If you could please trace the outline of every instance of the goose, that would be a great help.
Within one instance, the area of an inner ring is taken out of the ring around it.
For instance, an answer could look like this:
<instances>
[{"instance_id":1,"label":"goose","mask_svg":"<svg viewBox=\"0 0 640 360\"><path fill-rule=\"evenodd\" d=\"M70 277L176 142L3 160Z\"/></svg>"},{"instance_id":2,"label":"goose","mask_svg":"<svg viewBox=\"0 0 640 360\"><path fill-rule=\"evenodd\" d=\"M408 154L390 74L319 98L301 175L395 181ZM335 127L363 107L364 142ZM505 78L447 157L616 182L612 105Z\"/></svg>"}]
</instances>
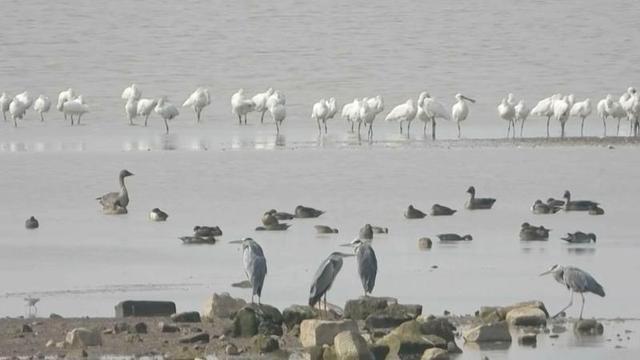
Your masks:
<instances>
[{"instance_id":1,"label":"goose","mask_svg":"<svg viewBox=\"0 0 640 360\"><path fill-rule=\"evenodd\" d=\"M432 216L449 216L454 214L457 210L452 209L448 207L438 204L434 204L431 209L430 214Z\"/></svg>"},{"instance_id":2,"label":"goose","mask_svg":"<svg viewBox=\"0 0 640 360\"><path fill-rule=\"evenodd\" d=\"M25 223L25 228L28 229L36 229L39 227L39 223L37 219L33 216L32 216L26 220Z\"/></svg>"},{"instance_id":3,"label":"goose","mask_svg":"<svg viewBox=\"0 0 640 360\"><path fill-rule=\"evenodd\" d=\"M161 222L166 221L168 217L168 214L158 208L155 208L150 211L149 215L149 219L152 221Z\"/></svg>"},{"instance_id":4,"label":"goose","mask_svg":"<svg viewBox=\"0 0 640 360\"><path fill-rule=\"evenodd\" d=\"M310 207L306 207L301 205L298 205L295 209L295 214L296 218L316 218L323 214L324 212L325 211L318 210Z\"/></svg>"},{"instance_id":5,"label":"goose","mask_svg":"<svg viewBox=\"0 0 640 360\"><path fill-rule=\"evenodd\" d=\"M521 225L520 235L520 240L525 241L533 241L548 240L550 229L547 229L543 226L533 226L526 222Z\"/></svg>"},{"instance_id":6,"label":"goose","mask_svg":"<svg viewBox=\"0 0 640 360\"><path fill-rule=\"evenodd\" d=\"M591 215L602 215L604 214L604 210L596 204L592 204L588 212Z\"/></svg>"},{"instance_id":7,"label":"goose","mask_svg":"<svg viewBox=\"0 0 640 360\"><path fill-rule=\"evenodd\" d=\"M261 221L264 226L268 226L277 225L279 222L275 215L275 210L271 210L264 213L261 219Z\"/></svg>"},{"instance_id":8,"label":"goose","mask_svg":"<svg viewBox=\"0 0 640 360\"><path fill-rule=\"evenodd\" d=\"M562 207L552 206L544 203L539 199L534 202L534 203L531 208L531 211L535 214L552 214L558 212L561 208Z\"/></svg>"},{"instance_id":9,"label":"goose","mask_svg":"<svg viewBox=\"0 0 640 360\"><path fill-rule=\"evenodd\" d=\"M412 205L409 205L407 209L404 214L405 218L408 219L421 219L427 216L426 213L423 212L417 209Z\"/></svg>"},{"instance_id":10,"label":"goose","mask_svg":"<svg viewBox=\"0 0 640 360\"><path fill-rule=\"evenodd\" d=\"M281 221L284 220L291 220L295 218L295 215L285 212L279 212L274 209L269 210L273 213L277 220Z\"/></svg>"},{"instance_id":11,"label":"goose","mask_svg":"<svg viewBox=\"0 0 640 360\"><path fill-rule=\"evenodd\" d=\"M125 181L123 180L127 177L135 175L134 174L125 169L120 171L118 178L120 187L120 192L111 192L104 195L96 198L103 207L103 213L108 214L126 214L129 201L128 191L125 185Z\"/></svg>"},{"instance_id":12,"label":"goose","mask_svg":"<svg viewBox=\"0 0 640 360\"><path fill-rule=\"evenodd\" d=\"M573 233L567 233L567 235L566 236L561 238L561 239L570 243L590 243L591 241L596 242L596 235L593 233L587 233L589 234L579 231L577 231Z\"/></svg>"},{"instance_id":13,"label":"goose","mask_svg":"<svg viewBox=\"0 0 640 360\"><path fill-rule=\"evenodd\" d=\"M292 225L284 223L280 223L278 224L266 226L259 226L255 228L255 231L285 231Z\"/></svg>"},{"instance_id":14,"label":"goose","mask_svg":"<svg viewBox=\"0 0 640 360\"><path fill-rule=\"evenodd\" d=\"M427 237L423 237L418 239L418 245L419 249L423 250L427 250L432 248L432 245L433 243L431 239Z\"/></svg>"},{"instance_id":15,"label":"goose","mask_svg":"<svg viewBox=\"0 0 640 360\"><path fill-rule=\"evenodd\" d=\"M332 228L328 226L322 225L314 225L314 227L317 233L320 234L334 234L338 233L338 229L336 228Z\"/></svg>"},{"instance_id":16,"label":"goose","mask_svg":"<svg viewBox=\"0 0 640 360\"><path fill-rule=\"evenodd\" d=\"M566 200L564 207L564 211L588 211L594 205L599 205L598 203L588 200L577 200L571 201L571 194L569 190L566 190L563 196Z\"/></svg>"},{"instance_id":17,"label":"goose","mask_svg":"<svg viewBox=\"0 0 640 360\"><path fill-rule=\"evenodd\" d=\"M222 236L222 231L219 226L213 226L215 227L207 226L194 226L193 230L194 234L194 236L205 237Z\"/></svg>"},{"instance_id":18,"label":"goose","mask_svg":"<svg viewBox=\"0 0 640 360\"><path fill-rule=\"evenodd\" d=\"M470 210L483 209L491 209L497 199L489 198L475 198L476 191L474 187L470 186L466 192L470 194L470 199L466 202L465 207Z\"/></svg>"},{"instance_id":19,"label":"goose","mask_svg":"<svg viewBox=\"0 0 640 360\"><path fill-rule=\"evenodd\" d=\"M546 204L552 207L564 207L565 201L552 198L554 197L549 197L551 198L548 198Z\"/></svg>"},{"instance_id":20,"label":"goose","mask_svg":"<svg viewBox=\"0 0 640 360\"><path fill-rule=\"evenodd\" d=\"M469 241L474 240L472 236L468 234L463 236L453 233L443 233L445 234L440 234L436 235L439 239L439 240L444 242L451 241Z\"/></svg>"}]
</instances>

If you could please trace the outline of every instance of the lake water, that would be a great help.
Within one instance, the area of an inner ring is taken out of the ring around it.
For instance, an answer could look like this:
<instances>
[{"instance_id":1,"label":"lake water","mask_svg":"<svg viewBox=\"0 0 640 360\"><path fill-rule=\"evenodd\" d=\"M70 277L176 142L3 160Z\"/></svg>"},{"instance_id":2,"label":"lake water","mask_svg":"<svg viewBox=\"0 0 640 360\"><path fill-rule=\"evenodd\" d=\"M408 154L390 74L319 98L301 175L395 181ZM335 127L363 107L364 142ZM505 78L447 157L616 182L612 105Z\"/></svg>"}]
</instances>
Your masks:
<instances>
[{"instance_id":1,"label":"lake water","mask_svg":"<svg viewBox=\"0 0 640 360\"><path fill-rule=\"evenodd\" d=\"M5 18L0 46L0 91L44 93L51 97L71 86L84 95L91 108L80 126L71 128L53 109L43 124L32 110L16 129L0 120L0 197L0 316L24 315L23 296L41 296L40 314L112 316L114 304L123 299L172 299L180 310L199 309L209 293L225 291L248 298L248 291L231 288L230 284L244 279L239 248L226 242L249 235L264 246L269 268L262 301L279 306L306 302L311 278L322 259L351 239L365 222L390 227L390 234L374 239L380 270L374 294L396 296L403 302L424 304L425 313L472 313L480 306L540 298L552 311L567 304L569 293L551 279L536 276L554 263L573 264L591 272L606 288L607 298L587 296L585 316L639 318L638 293L631 279L640 272L637 224L637 146L510 146L438 145L422 139L421 124L414 124L411 142L400 136L396 125L377 120L374 144L360 144L339 118L329 122L329 135L319 139L309 113L318 98L335 96L341 106L355 97L384 95L387 110L424 90L450 106L457 91L477 99L462 130L465 138L491 138L504 136L506 124L495 115L499 99L511 91L531 104L557 91L598 100L608 93L618 96L638 79L628 74L640 60L635 42L640 6L635 2L558 1L302 2L205 1L153 2L110 1L99 4L75 0L62 4L36 0L3 4L3 13L21 15ZM126 125L120 92L132 81L141 87L145 98L166 95L178 105L198 86L209 86L213 99L202 124L195 124L192 112L185 108L166 137L160 120L152 115L150 128ZM260 126L251 113L248 126L239 127L230 112L229 97L241 86L252 94L272 86L286 93L288 117L279 137L270 121ZM576 212L534 217L528 209L535 198L560 197L567 188L577 197L601 201L607 214L598 218ZM287 233L254 233L265 209L291 211L299 203L328 211L319 220L295 220ZM123 167L137 174L129 180L131 199L128 216L103 216L94 197L117 189L116 174ZM328 298L338 305L362 293L353 261L347 260ZM195 224L220 225L225 234L215 246L183 246L176 237L188 234ZM410 203L425 211L435 202L461 210L453 217L408 221L401 215ZM418 251L417 238L444 232L472 233L473 242L449 245L435 243L431 252ZM553 228L549 242L521 243L516 235L523 220ZM498 198L493 211L463 211L467 186L475 184L479 195ZM598 234L596 245L569 246L558 239L563 234L577 229ZM170 214L168 223L149 223L146 213L157 206ZM313 224L333 225L341 230L337 236L315 236ZM544 136L544 120L531 118L524 134ZM589 136L602 135L601 122L592 116L584 127ZM454 124L440 123L439 137L450 139L457 135ZM41 229L25 232L23 222L31 214L39 218ZM614 347L604 343L595 345L605 355ZM569 135L578 134L577 120L569 123ZM578 305L568 313L577 317Z\"/></svg>"}]
</instances>

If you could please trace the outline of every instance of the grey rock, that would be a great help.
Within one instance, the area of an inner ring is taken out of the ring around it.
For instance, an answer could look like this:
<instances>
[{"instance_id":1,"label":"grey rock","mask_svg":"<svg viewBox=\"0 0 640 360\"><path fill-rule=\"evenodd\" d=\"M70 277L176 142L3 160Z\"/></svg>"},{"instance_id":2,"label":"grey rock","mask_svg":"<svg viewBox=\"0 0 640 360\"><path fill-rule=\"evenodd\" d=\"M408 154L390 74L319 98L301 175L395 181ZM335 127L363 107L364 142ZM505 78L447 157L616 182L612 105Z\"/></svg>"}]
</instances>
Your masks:
<instances>
[{"instance_id":1,"label":"grey rock","mask_svg":"<svg viewBox=\"0 0 640 360\"><path fill-rule=\"evenodd\" d=\"M446 340L448 342L455 342L455 334L456 328L448 319L444 318L428 318L425 320L420 321L420 330L422 334L429 335L435 335Z\"/></svg>"},{"instance_id":2,"label":"grey rock","mask_svg":"<svg viewBox=\"0 0 640 360\"><path fill-rule=\"evenodd\" d=\"M203 310L203 316L206 318L211 320L216 318L225 319L231 318L242 308L246 305L246 302L242 299L230 297L230 294L225 292L220 294L213 294L205 303Z\"/></svg>"},{"instance_id":3,"label":"grey rock","mask_svg":"<svg viewBox=\"0 0 640 360\"><path fill-rule=\"evenodd\" d=\"M174 314L171 316L171 320L175 322L192 323L197 323L201 322L201 318L199 313L195 311L190 311L192 312L185 312Z\"/></svg>"},{"instance_id":4,"label":"grey rock","mask_svg":"<svg viewBox=\"0 0 640 360\"><path fill-rule=\"evenodd\" d=\"M161 333L172 333L179 332L180 330L180 328L176 325L163 322L159 322L158 325L158 327Z\"/></svg>"},{"instance_id":5,"label":"grey rock","mask_svg":"<svg viewBox=\"0 0 640 360\"><path fill-rule=\"evenodd\" d=\"M540 308L536 307L522 307L518 308L515 308L509 311L506 315L506 319L509 324L516 326L527 326L538 327L546 325L546 320L547 316Z\"/></svg>"},{"instance_id":6,"label":"grey rock","mask_svg":"<svg viewBox=\"0 0 640 360\"><path fill-rule=\"evenodd\" d=\"M268 336L270 335L283 336L282 323L283 325L283 319L282 315L278 309L272 306L264 304L251 304L240 309L234 318L233 332L233 336L238 337L251 337L260 334Z\"/></svg>"},{"instance_id":7,"label":"grey rock","mask_svg":"<svg viewBox=\"0 0 640 360\"><path fill-rule=\"evenodd\" d=\"M365 329L394 328L407 321L416 319L422 312L422 305L411 305L391 304L384 309L370 315L365 319Z\"/></svg>"},{"instance_id":8,"label":"grey rock","mask_svg":"<svg viewBox=\"0 0 640 360\"><path fill-rule=\"evenodd\" d=\"M584 335L602 335L604 331L604 327L603 324L593 319L587 319L585 320L579 320L574 323L574 331L579 334Z\"/></svg>"},{"instance_id":9,"label":"grey rock","mask_svg":"<svg viewBox=\"0 0 640 360\"><path fill-rule=\"evenodd\" d=\"M130 300L121 302L115 306L115 313L117 318L128 317L151 317L170 316L176 312L176 307L174 302L168 301L135 301Z\"/></svg>"},{"instance_id":10,"label":"grey rock","mask_svg":"<svg viewBox=\"0 0 640 360\"><path fill-rule=\"evenodd\" d=\"M239 353L237 346L233 344L228 344L225 348L225 352L227 355L234 356L238 355Z\"/></svg>"},{"instance_id":11,"label":"grey rock","mask_svg":"<svg viewBox=\"0 0 640 360\"><path fill-rule=\"evenodd\" d=\"M337 334L344 331L351 331L356 332L359 330L356 322L352 320L342 320L334 321L309 319L301 322L300 327L300 341L303 347L321 346L326 344L330 345L333 344L334 339Z\"/></svg>"},{"instance_id":12,"label":"grey rock","mask_svg":"<svg viewBox=\"0 0 640 360\"><path fill-rule=\"evenodd\" d=\"M278 336L273 336L257 335L252 338L254 348L256 352L263 353L270 353L279 350L279 345Z\"/></svg>"},{"instance_id":13,"label":"grey rock","mask_svg":"<svg viewBox=\"0 0 640 360\"><path fill-rule=\"evenodd\" d=\"M528 346L536 346L537 342L537 335L535 334L523 334L518 337L518 342L523 345Z\"/></svg>"},{"instance_id":14,"label":"grey rock","mask_svg":"<svg viewBox=\"0 0 640 360\"><path fill-rule=\"evenodd\" d=\"M359 333L351 331L344 331L337 334L334 339L334 348L338 359L345 360L371 360L373 356L369 349L366 341Z\"/></svg>"},{"instance_id":15,"label":"grey rock","mask_svg":"<svg viewBox=\"0 0 640 360\"><path fill-rule=\"evenodd\" d=\"M177 341L180 343L186 344L195 343L209 343L210 339L210 335L209 334L205 332L201 332L201 333L192 334L183 336Z\"/></svg>"},{"instance_id":16,"label":"grey rock","mask_svg":"<svg viewBox=\"0 0 640 360\"><path fill-rule=\"evenodd\" d=\"M447 351L451 354L458 354L462 353L462 351L457 345L455 341L449 341L447 344Z\"/></svg>"},{"instance_id":17,"label":"grey rock","mask_svg":"<svg viewBox=\"0 0 640 360\"><path fill-rule=\"evenodd\" d=\"M92 330L85 328L75 328L67 333L65 340L66 343L73 347L78 347L97 346L102 345L102 340L100 332L96 330Z\"/></svg>"},{"instance_id":18,"label":"grey rock","mask_svg":"<svg viewBox=\"0 0 640 360\"><path fill-rule=\"evenodd\" d=\"M148 329L146 323L142 322L139 322L135 324L133 328L134 333L139 334L146 334Z\"/></svg>"},{"instance_id":19,"label":"grey rock","mask_svg":"<svg viewBox=\"0 0 640 360\"><path fill-rule=\"evenodd\" d=\"M389 356L393 358L399 357L401 358L416 358L422 355L425 350L435 347L446 349L447 345L447 341L439 336L433 335L426 335L421 332L421 325L418 321L412 320L402 324L393 330L387 335L377 341L376 344L381 345L385 345L389 347Z\"/></svg>"},{"instance_id":20,"label":"grey rock","mask_svg":"<svg viewBox=\"0 0 640 360\"><path fill-rule=\"evenodd\" d=\"M119 322L114 325L113 330L114 333L117 334L128 332L129 332L130 328L130 326L128 323L124 322Z\"/></svg>"},{"instance_id":21,"label":"grey rock","mask_svg":"<svg viewBox=\"0 0 640 360\"><path fill-rule=\"evenodd\" d=\"M386 309L389 304L397 304L397 299L393 298L364 296L354 300L348 300L345 305L344 316L346 318L356 320L365 320L370 315Z\"/></svg>"},{"instance_id":22,"label":"grey rock","mask_svg":"<svg viewBox=\"0 0 640 360\"><path fill-rule=\"evenodd\" d=\"M282 313L284 322L288 329L293 329L296 325L300 325L303 320L316 318L317 314L315 310L311 307L307 305L292 305L284 309Z\"/></svg>"},{"instance_id":23,"label":"grey rock","mask_svg":"<svg viewBox=\"0 0 640 360\"><path fill-rule=\"evenodd\" d=\"M509 330L508 325L504 320L496 323L487 324L483 324L466 331L463 336L465 341L478 343L489 342L511 342L512 340Z\"/></svg>"},{"instance_id":24,"label":"grey rock","mask_svg":"<svg viewBox=\"0 0 640 360\"><path fill-rule=\"evenodd\" d=\"M423 356L422 354L421 360L448 360L450 359L449 354L447 351L439 348L432 348L424 351Z\"/></svg>"}]
</instances>

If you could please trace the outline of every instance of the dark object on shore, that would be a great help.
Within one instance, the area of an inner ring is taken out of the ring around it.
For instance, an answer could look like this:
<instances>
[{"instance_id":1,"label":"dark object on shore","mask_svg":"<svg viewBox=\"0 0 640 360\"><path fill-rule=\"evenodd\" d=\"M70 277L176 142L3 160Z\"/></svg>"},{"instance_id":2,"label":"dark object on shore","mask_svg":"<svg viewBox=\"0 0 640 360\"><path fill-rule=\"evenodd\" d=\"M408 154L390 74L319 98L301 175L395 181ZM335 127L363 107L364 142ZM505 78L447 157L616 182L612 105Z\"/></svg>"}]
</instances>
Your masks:
<instances>
[{"instance_id":1,"label":"dark object on shore","mask_svg":"<svg viewBox=\"0 0 640 360\"><path fill-rule=\"evenodd\" d=\"M525 241L541 241L548 240L549 234L550 229L547 229L543 226L533 226L526 222L521 225L520 236L520 240Z\"/></svg>"},{"instance_id":2,"label":"dark object on shore","mask_svg":"<svg viewBox=\"0 0 640 360\"><path fill-rule=\"evenodd\" d=\"M122 301L115 306L115 318L130 317L153 317L170 316L176 313L176 306L174 302L168 301L141 301L130 300L126 301Z\"/></svg>"},{"instance_id":3,"label":"dark object on shore","mask_svg":"<svg viewBox=\"0 0 640 360\"><path fill-rule=\"evenodd\" d=\"M155 209L152 209L149 215L149 219L153 221L160 222L166 221L168 217L168 214L158 208L153 208Z\"/></svg>"},{"instance_id":4,"label":"dark object on shore","mask_svg":"<svg viewBox=\"0 0 640 360\"><path fill-rule=\"evenodd\" d=\"M404 214L405 218L410 219L421 219L427 216L426 215L425 213L417 209L412 205L409 205L408 208Z\"/></svg>"},{"instance_id":5,"label":"dark object on shore","mask_svg":"<svg viewBox=\"0 0 640 360\"><path fill-rule=\"evenodd\" d=\"M223 233L222 233L221 229L217 226L213 227L207 226L196 226L193 228L194 234L194 236L201 237L205 237L222 236Z\"/></svg>"},{"instance_id":6,"label":"dark object on shore","mask_svg":"<svg viewBox=\"0 0 640 360\"><path fill-rule=\"evenodd\" d=\"M439 204L434 204L431 209L430 214L432 216L448 216L452 215L458 211Z\"/></svg>"},{"instance_id":7,"label":"dark object on shore","mask_svg":"<svg viewBox=\"0 0 640 360\"><path fill-rule=\"evenodd\" d=\"M25 228L28 229L36 229L39 227L39 223L37 219L33 216L30 217L30 218L25 221Z\"/></svg>"},{"instance_id":8,"label":"dark object on shore","mask_svg":"<svg viewBox=\"0 0 640 360\"><path fill-rule=\"evenodd\" d=\"M318 210L310 207L306 207L301 205L298 205L295 209L295 217L298 218L316 218L323 214L324 212L325 211Z\"/></svg>"},{"instance_id":9,"label":"dark object on shore","mask_svg":"<svg viewBox=\"0 0 640 360\"><path fill-rule=\"evenodd\" d=\"M470 186L467 191L470 195L470 199L466 202L465 207L470 210L485 209L491 209L497 199L491 198L475 198L476 191L474 186Z\"/></svg>"},{"instance_id":10,"label":"dark object on shore","mask_svg":"<svg viewBox=\"0 0 640 360\"><path fill-rule=\"evenodd\" d=\"M588 213L591 215L602 215L604 214L604 210L596 204L592 204L592 205L590 208Z\"/></svg>"},{"instance_id":11,"label":"dark object on shore","mask_svg":"<svg viewBox=\"0 0 640 360\"><path fill-rule=\"evenodd\" d=\"M439 239L441 241L469 241L473 240L472 236L468 234L463 236L453 233L446 233L444 234L440 234L436 235Z\"/></svg>"},{"instance_id":12,"label":"dark object on shore","mask_svg":"<svg viewBox=\"0 0 640 360\"><path fill-rule=\"evenodd\" d=\"M314 225L314 227L316 230L318 234L336 234L338 233L338 229L336 228L332 228L328 226L322 225Z\"/></svg>"},{"instance_id":13,"label":"dark object on shore","mask_svg":"<svg viewBox=\"0 0 640 360\"><path fill-rule=\"evenodd\" d=\"M212 245L216 243L216 238L212 236L208 237L188 236L183 236L178 239L182 240L183 244L189 245L206 244Z\"/></svg>"},{"instance_id":14,"label":"dark object on shore","mask_svg":"<svg viewBox=\"0 0 640 360\"><path fill-rule=\"evenodd\" d=\"M278 223L278 224L267 226L260 226L256 227L255 231L284 231L288 229L291 225L290 224L282 223Z\"/></svg>"}]
</instances>

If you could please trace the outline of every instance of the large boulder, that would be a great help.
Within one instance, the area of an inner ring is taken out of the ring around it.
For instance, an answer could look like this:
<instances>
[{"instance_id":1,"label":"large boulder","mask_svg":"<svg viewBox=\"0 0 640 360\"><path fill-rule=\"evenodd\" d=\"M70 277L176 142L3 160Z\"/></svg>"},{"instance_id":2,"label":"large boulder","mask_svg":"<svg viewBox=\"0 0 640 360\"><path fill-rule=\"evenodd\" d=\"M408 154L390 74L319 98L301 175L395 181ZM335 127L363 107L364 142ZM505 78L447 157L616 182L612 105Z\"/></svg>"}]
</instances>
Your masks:
<instances>
[{"instance_id":1,"label":"large boulder","mask_svg":"<svg viewBox=\"0 0 640 360\"><path fill-rule=\"evenodd\" d=\"M346 331L358 332L357 322L350 320L345 320L333 321L323 320L310 319L306 320L303 320L300 325L300 341L303 347L321 346L326 344L331 345L333 342L336 335L341 332Z\"/></svg>"},{"instance_id":2,"label":"large boulder","mask_svg":"<svg viewBox=\"0 0 640 360\"><path fill-rule=\"evenodd\" d=\"M448 341L449 342L455 342L455 334L456 328L447 318L442 317L440 318L430 319L428 318L420 321L420 330L422 334L429 335L435 335Z\"/></svg>"},{"instance_id":3,"label":"large boulder","mask_svg":"<svg viewBox=\"0 0 640 360\"><path fill-rule=\"evenodd\" d=\"M270 353L279 350L279 344L278 337L274 336L256 335L258 336L253 337L252 340L254 351L258 353Z\"/></svg>"},{"instance_id":4,"label":"large boulder","mask_svg":"<svg viewBox=\"0 0 640 360\"><path fill-rule=\"evenodd\" d=\"M171 316L171 320L175 322L192 323L197 323L201 322L201 318L199 313L195 311L190 311L192 312L185 312L174 314Z\"/></svg>"},{"instance_id":5,"label":"large boulder","mask_svg":"<svg viewBox=\"0 0 640 360\"><path fill-rule=\"evenodd\" d=\"M482 324L466 331L463 336L465 341L478 343L489 342L511 342L512 340L509 330L508 324L504 321L488 324Z\"/></svg>"},{"instance_id":6,"label":"large boulder","mask_svg":"<svg viewBox=\"0 0 640 360\"><path fill-rule=\"evenodd\" d=\"M76 328L68 332L66 336L65 342L71 346L75 347L102 346L102 339L99 331L80 327L82 328Z\"/></svg>"},{"instance_id":7,"label":"large boulder","mask_svg":"<svg viewBox=\"0 0 640 360\"><path fill-rule=\"evenodd\" d=\"M387 335L376 342L376 344L385 345L389 347L389 356L395 357L396 356L401 358L409 356L418 357L426 350L434 347L438 347L443 349L447 349L447 340L435 335L426 335L421 332L421 325L418 321L412 320L402 324L393 330Z\"/></svg>"},{"instance_id":8,"label":"large boulder","mask_svg":"<svg viewBox=\"0 0 640 360\"><path fill-rule=\"evenodd\" d=\"M283 319L285 324L289 330L293 329L295 325L299 325L303 320L316 318L317 314L315 310L311 307L307 305L291 305L282 311Z\"/></svg>"},{"instance_id":9,"label":"large boulder","mask_svg":"<svg viewBox=\"0 0 640 360\"><path fill-rule=\"evenodd\" d=\"M546 324L547 315L538 307L520 307L510 310L506 315L506 320L510 325L519 326L529 326L536 327L545 326Z\"/></svg>"},{"instance_id":10,"label":"large boulder","mask_svg":"<svg viewBox=\"0 0 640 360\"><path fill-rule=\"evenodd\" d=\"M367 343L363 337L359 333L351 331L343 331L336 335L334 339L334 348L338 359L343 360L373 360L373 355L369 350Z\"/></svg>"},{"instance_id":11,"label":"large boulder","mask_svg":"<svg viewBox=\"0 0 640 360\"><path fill-rule=\"evenodd\" d=\"M137 301L129 300L118 303L115 307L115 313L117 318L128 317L154 317L169 316L176 313L176 307L174 302L168 301Z\"/></svg>"},{"instance_id":12,"label":"large boulder","mask_svg":"<svg viewBox=\"0 0 640 360\"><path fill-rule=\"evenodd\" d=\"M346 301L344 312L344 317L349 319L358 320L365 320L370 315L378 312L387 308L388 305L393 304L397 304L397 299L393 298L364 296L357 299Z\"/></svg>"},{"instance_id":13,"label":"large boulder","mask_svg":"<svg viewBox=\"0 0 640 360\"><path fill-rule=\"evenodd\" d=\"M278 309L272 306L263 304L250 304L239 310L235 316L233 322L233 335L236 337L252 337L258 334L268 336L272 335L283 336L283 328L282 330L283 319L282 315Z\"/></svg>"},{"instance_id":14,"label":"large boulder","mask_svg":"<svg viewBox=\"0 0 640 360\"><path fill-rule=\"evenodd\" d=\"M407 321L416 319L422 312L422 305L409 305L391 304L385 308L366 317L365 324L365 328L369 330L394 328Z\"/></svg>"},{"instance_id":15,"label":"large boulder","mask_svg":"<svg viewBox=\"0 0 640 360\"><path fill-rule=\"evenodd\" d=\"M507 314L515 309L530 308L536 308L540 310L545 316L547 319L549 316L548 312L543 302L535 300L531 300L533 301L528 301L516 303L508 306L485 306L481 307L477 314L484 322L488 323L506 320Z\"/></svg>"},{"instance_id":16,"label":"large boulder","mask_svg":"<svg viewBox=\"0 0 640 360\"><path fill-rule=\"evenodd\" d=\"M450 359L449 354L447 351L439 348L430 348L432 349L425 350L421 358L421 360L448 360Z\"/></svg>"},{"instance_id":17,"label":"large boulder","mask_svg":"<svg viewBox=\"0 0 640 360\"><path fill-rule=\"evenodd\" d=\"M584 320L579 320L574 323L574 331L581 335L602 335L604 331L604 327L603 324L599 322L594 319L586 319Z\"/></svg>"},{"instance_id":18,"label":"large boulder","mask_svg":"<svg viewBox=\"0 0 640 360\"><path fill-rule=\"evenodd\" d=\"M225 292L220 294L213 294L205 303L203 310L203 317L208 319L221 318L231 318L242 308L246 306L246 302L242 299L230 297L230 294Z\"/></svg>"}]
</instances>

